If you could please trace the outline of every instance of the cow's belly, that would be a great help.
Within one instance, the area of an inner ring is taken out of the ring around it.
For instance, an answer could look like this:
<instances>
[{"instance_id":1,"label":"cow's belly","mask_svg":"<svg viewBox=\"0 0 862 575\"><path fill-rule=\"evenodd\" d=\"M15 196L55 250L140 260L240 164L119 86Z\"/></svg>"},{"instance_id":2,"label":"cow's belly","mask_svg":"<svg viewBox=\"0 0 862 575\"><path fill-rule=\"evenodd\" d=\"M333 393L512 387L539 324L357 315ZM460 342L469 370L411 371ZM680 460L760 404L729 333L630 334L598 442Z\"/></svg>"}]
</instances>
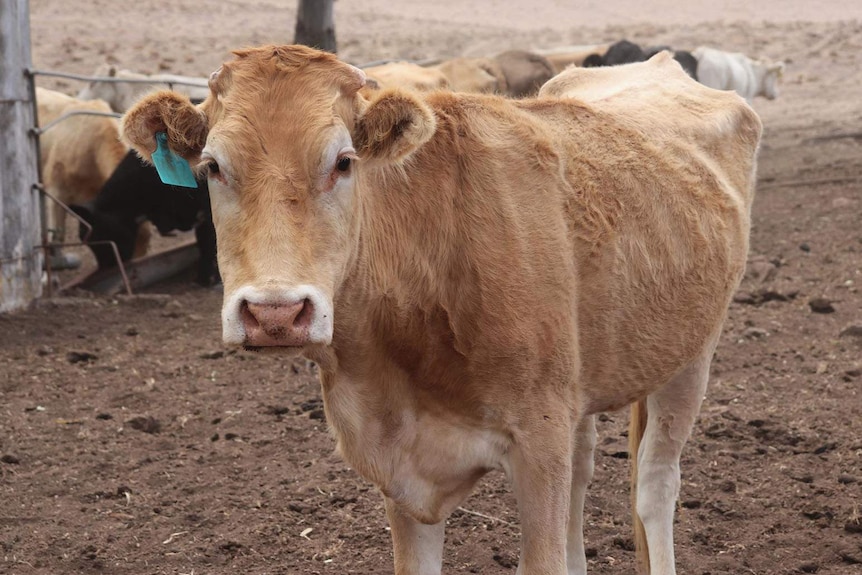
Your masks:
<instances>
[{"instance_id":1,"label":"cow's belly","mask_svg":"<svg viewBox=\"0 0 862 575\"><path fill-rule=\"evenodd\" d=\"M335 434L341 456L365 478L374 483L385 495L398 503L415 518L424 523L436 523L444 519L468 496L477 480L490 470L505 468L509 442L504 432L470 425L451 417L391 406L381 407L368 394L373 385L363 386L343 380L333 385L324 384L324 400L328 420Z\"/></svg>"}]
</instances>

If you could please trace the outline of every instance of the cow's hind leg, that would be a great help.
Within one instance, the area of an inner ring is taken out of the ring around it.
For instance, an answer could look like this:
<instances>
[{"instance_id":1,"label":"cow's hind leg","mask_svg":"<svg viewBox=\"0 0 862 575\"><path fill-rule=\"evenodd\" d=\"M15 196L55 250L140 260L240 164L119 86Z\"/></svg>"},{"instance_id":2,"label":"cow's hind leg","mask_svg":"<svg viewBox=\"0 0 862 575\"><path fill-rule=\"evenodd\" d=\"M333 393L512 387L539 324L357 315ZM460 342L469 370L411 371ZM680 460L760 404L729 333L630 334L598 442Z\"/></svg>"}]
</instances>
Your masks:
<instances>
[{"instance_id":1,"label":"cow's hind leg","mask_svg":"<svg viewBox=\"0 0 862 575\"><path fill-rule=\"evenodd\" d=\"M572 460L572 475L570 509L568 528L567 553L567 561L568 575L586 575L587 568L584 544L584 507L587 488L592 478L594 470L594 453L596 438L595 417L590 415L582 418L576 430L574 440L574 450Z\"/></svg>"},{"instance_id":2,"label":"cow's hind leg","mask_svg":"<svg viewBox=\"0 0 862 575\"><path fill-rule=\"evenodd\" d=\"M643 439L639 447L638 456L636 511L643 525L649 554L650 575L675 575L675 564L673 542L673 518L680 485L680 454L689 436L702 401L707 384L713 348L711 345L703 356L689 365L665 386L647 397L648 417Z\"/></svg>"},{"instance_id":3,"label":"cow's hind leg","mask_svg":"<svg viewBox=\"0 0 862 575\"><path fill-rule=\"evenodd\" d=\"M423 524L416 520L391 499L385 496L385 507L390 526L394 552L395 575L440 575L442 568L442 557L444 540L445 520L433 525Z\"/></svg>"}]
</instances>

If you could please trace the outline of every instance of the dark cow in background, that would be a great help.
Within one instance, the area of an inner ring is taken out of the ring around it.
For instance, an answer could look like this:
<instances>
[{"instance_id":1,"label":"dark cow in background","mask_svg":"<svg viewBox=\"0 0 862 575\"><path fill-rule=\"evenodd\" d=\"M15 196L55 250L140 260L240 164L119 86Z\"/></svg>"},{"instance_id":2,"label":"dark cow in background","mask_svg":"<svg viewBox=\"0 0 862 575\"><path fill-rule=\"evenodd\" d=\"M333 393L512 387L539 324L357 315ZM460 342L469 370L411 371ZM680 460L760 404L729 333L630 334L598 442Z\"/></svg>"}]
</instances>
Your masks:
<instances>
[{"instance_id":1,"label":"dark cow in background","mask_svg":"<svg viewBox=\"0 0 862 575\"><path fill-rule=\"evenodd\" d=\"M139 224L148 219L163 236L176 230L187 231L194 228L200 255L196 280L201 285L209 286L220 281L216 260L215 232L211 216L209 194L206 180L199 181L196 189L176 187L162 183L154 167L142 162L135 152L130 150L106 182L94 200L70 207L94 228L89 241L110 240L115 241L122 260L127 261L133 257L136 233ZM89 245L96 258L100 270L115 267L116 261L110 245L106 244ZM82 241L87 230L83 225L79 231Z\"/></svg>"},{"instance_id":2,"label":"dark cow in background","mask_svg":"<svg viewBox=\"0 0 862 575\"><path fill-rule=\"evenodd\" d=\"M583 62L583 67L594 67L611 66L646 61L659 52L668 51L690 77L697 80L697 59L688 51L676 51L665 45L650 47L643 49L638 45L625 39L611 45L603 55L597 53L589 55Z\"/></svg>"}]
</instances>

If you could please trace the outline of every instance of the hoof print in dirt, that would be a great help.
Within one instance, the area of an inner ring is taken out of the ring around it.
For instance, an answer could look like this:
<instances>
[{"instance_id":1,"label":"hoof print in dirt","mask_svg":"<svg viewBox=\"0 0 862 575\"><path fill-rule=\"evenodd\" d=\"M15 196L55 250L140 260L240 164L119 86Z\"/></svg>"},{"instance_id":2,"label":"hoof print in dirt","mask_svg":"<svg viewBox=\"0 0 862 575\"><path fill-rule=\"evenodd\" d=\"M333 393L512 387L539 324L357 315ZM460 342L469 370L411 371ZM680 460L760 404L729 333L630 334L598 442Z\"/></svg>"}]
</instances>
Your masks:
<instances>
[{"instance_id":1,"label":"hoof print in dirt","mask_svg":"<svg viewBox=\"0 0 862 575\"><path fill-rule=\"evenodd\" d=\"M809 301L809 306L812 312L816 313L825 314L832 313L836 310L833 306L831 301L825 298L814 298Z\"/></svg>"},{"instance_id":2,"label":"hoof print in dirt","mask_svg":"<svg viewBox=\"0 0 862 575\"><path fill-rule=\"evenodd\" d=\"M245 547L243 544L233 541L229 541L219 545L219 550L224 553L230 555L231 557L235 557L242 554Z\"/></svg>"},{"instance_id":3,"label":"hoof print in dirt","mask_svg":"<svg viewBox=\"0 0 862 575\"><path fill-rule=\"evenodd\" d=\"M789 292L785 294L772 289L759 289L751 292L743 291L738 291L733 297L733 301L738 304L759 306L764 303L773 301L786 302L795 298L799 293L795 291Z\"/></svg>"},{"instance_id":4,"label":"hoof print in dirt","mask_svg":"<svg viewBox=\"0 0 862 575\"><path fill-rule=\"evenodd\" d=\"M67 353L67 358L68 362L72 364L85 363L89 363L99 358L94 354L87 352L72 351Z\"/></svg>"},{"instance_id":5,"label":"hoof print in dirt","mask_svg":"<svg viewBox=\"0 0 862 575\"><path fill-rule=\"evenodd\" d=\"M158 434L161 430L161 423L156 419L151 416L138 416L127 421L127 425L133 429L150 434Z\"/></svg>"},{"instance_id":6,"label":"hoof print in dirt","mask_svg":"<svg viewBox=\"0 0 862 575\"><path fill-rule=\"evenodd\" d=\"M516 568L518 561L514 554L508 553L498 553L493 555L493 560L501 566L505 568L509 569Z\"/></svg>"}]
</instances>

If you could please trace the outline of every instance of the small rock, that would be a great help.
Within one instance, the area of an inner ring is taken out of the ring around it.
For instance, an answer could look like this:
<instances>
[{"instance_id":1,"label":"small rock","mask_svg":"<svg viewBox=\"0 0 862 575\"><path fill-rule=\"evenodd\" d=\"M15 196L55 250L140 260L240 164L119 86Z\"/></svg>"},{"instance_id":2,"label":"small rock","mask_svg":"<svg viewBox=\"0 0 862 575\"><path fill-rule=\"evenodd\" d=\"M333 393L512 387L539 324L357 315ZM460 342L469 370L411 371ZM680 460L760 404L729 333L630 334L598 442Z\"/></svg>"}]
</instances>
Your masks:
<instances>
[{"instance_id":1,"label":"small rock","mask_svg":"<svg viewBox=\"0 0 862 575\"><path fill-rule=\"evenodd\" d=\"M311 411L310 410L308 417L313 420L325 421L325 413L323 409L316 409Z\"/></svg>"},{"instance_id":2,"label":"small rock","mask_svg":"<svg viewBox=\"0 0 862 575\"><path fill-rule=\"evenodd\" d=\"M134 429L150 434L158 434L161 430L161 423L151 416L138 416L127 421L127 425Z\"/></svg>"},{"instance_id":3,"label":"small rock","mask_svg":"<svg viewBox=\"0 0 862 575\"><path fill-rule=\"evenodd\" d=\"M297 513L304 514L310 510L308 506L300 502L289 502L288 505L288 509Z\"/></svg>"},{"instance_id":4,"label":"small rock","mask_svg":"<svg viewBox=\"0 0 862 575\"><path fill-rule=\"evenodd\" d=\"M832 305L831 301L825 298L814 298L809 301L809 306L812 312L817 313L825 314L829 313L833 313L835 309Z\"/></svg>"},{"instance_id":5,"label":"small rock","mask_svg":"<svg viewBox=\"0 0 862 575\"><path fill-rule=\"evenodd\" d=\"M750 340L757 339L763 339L769 335L767 331L760 328L750 327L743 332L743 337Z\"/></svg>"},{"instance_id":6,"label":"small rock","mask_svg":"<svg viewBox=\"0 0 862 575\"><path fill-rule=\"evenodd\" d=\"M14 465L20 464L20 459L16 456L10 454L6 454L0 457L0 462L7 464Z\"/></svg>"},{"instance_id":7,"label":"small rock","mask_svg":"<svg viewBox=\"0 0 862 575\"><path fill-rule=\"evenodd\" d=\"M851 337L862 338L862 325L852 325L845 328L839 333L839 337Z\"/></svg>"},{"instance_id":8,"label":"small rock","mask_svg":"<svg viewBox=\"0 0 862 575\"><path fill-rule=\"evenodd\" d=\"M806 562L799 566L799 571L806 573L816 573L819 569L819 565L815 563L811 562Z\"/></svg>"},{"instance_id":9,"label":"small rock","mask_svg":"<svg viewBox=\"0 0 862 575\"><path fill-rule=\"evenodd\" d=\"M801 243L799 247L800 250L807 253L811 251L811 246L807 243Z\"/></svg>"},{"instance_id":10,"label":"small rock","mask_svg":"<svg viewBox=\"0 0 862 575\"><path fill-rule=\"evenodd\" d=\"M760 283L765 283L774 279L777 274L778 269L777 265L763 256L754 256L749 260L745 274L745 278L756 281Z\"/></svg>"},{"instance_id":11,"label":"small rock","mask_svg":"<svg viewBox=\"0 0 862 575\"><path fill-rule=\"evenodd\" d=\"M98 359L96 355L88 352L81 352L73 351L67 353L67 359L70 363L74 364L81 363L88 363L97 359Z\"/></svg>"},{"instance_id":12,"label":"small rock","mask_svg":"<svg viewBox=\"0 0 862 575\"><path fill-rule=\"evenodd\" d=\"M838 550L838 555L844 562L849 564L854 565L862 564L862 551L850 548Z\"/></svg>"},{"instance_id":13,"label":"small rock","mask_svg":"<svg viewBox=\"0 0 862 575\"><path fill-rule=\"evenodd\" d=\"M857 368L853 368L848 370L845 370L843 376L843 380L848 382L862 375L862 370Z\"/></svg>"}]
</instances>

